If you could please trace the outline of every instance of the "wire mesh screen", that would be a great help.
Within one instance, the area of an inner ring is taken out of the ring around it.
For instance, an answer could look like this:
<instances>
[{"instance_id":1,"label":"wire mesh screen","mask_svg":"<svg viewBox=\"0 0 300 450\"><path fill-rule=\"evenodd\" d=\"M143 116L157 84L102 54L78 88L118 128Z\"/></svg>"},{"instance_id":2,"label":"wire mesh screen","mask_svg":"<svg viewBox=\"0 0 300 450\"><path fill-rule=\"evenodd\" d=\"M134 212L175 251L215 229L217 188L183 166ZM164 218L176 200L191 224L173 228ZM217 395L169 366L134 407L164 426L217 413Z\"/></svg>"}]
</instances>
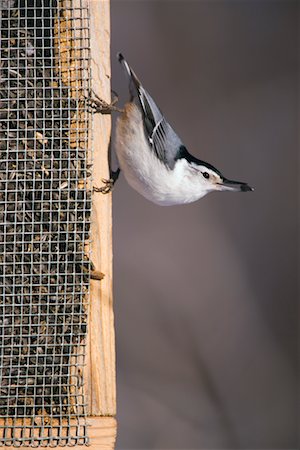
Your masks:
<instances>
[{"instance_id":1,"label":"wire mesh screen","mask_svg":"<svg viewBox=\"0 0 300 450\"><path fill-rule=\"evenodd\" d=\"M89 188L88 131L88 117L86 100L89 90L89 24L87 8L82 6L81 0L0 0L1 29L0 98L0 347L0 445L50 446L87 444L84 397L82 388L86 326L86 306L89 283L89 260L85 250L89 232L91 201Z\"/></svg>"}]
</instances>

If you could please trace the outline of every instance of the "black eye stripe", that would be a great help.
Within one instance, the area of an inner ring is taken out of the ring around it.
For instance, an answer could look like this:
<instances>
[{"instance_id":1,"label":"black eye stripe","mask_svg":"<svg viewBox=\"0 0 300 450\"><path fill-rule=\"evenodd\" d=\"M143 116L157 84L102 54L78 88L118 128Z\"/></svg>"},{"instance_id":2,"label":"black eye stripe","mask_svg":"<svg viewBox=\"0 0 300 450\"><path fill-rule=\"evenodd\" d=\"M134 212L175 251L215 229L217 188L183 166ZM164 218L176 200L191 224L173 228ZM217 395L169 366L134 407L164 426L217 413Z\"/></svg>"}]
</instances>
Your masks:
<instances>
[{"instance_id":1,"label":"black eye stripe","mask_svg":"<svg viewBox=\"0 0 300 450\"><path fill-rule=\"evenodd\" d=\"M203 177L207 179L208 179L210 175L209 174L208 172L202 172Z\"/></svg>"}]
</instances>

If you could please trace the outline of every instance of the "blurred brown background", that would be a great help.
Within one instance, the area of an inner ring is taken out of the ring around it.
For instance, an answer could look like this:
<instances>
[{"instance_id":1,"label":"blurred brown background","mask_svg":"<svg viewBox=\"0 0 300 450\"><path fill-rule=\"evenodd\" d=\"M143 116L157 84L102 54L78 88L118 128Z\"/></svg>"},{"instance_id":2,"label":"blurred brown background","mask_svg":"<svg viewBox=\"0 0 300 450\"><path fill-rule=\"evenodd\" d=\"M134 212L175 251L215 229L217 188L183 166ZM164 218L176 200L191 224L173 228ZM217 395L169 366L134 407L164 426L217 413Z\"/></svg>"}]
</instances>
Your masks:
<instances>
[{"instance_id":1,"label":"blurred brown background","mask_svg":"<svg viewBox=\"0 0 300 450\"><path fill-rule=\"evenodd\" d=\"M152 204L128 187L122 175L114 191L114 232L115 302L117 341L119 449L299 449L297 410L297 166L297 51L298 1L111 1L113 87L120 95L120 105L128 98L126 81L114 55L121 50L189 149L196 156L213 164L227 176L248 182L256 188L254 193L212 193L195 204L179 207L160 207Z\"/></svg>"}]
</instances>

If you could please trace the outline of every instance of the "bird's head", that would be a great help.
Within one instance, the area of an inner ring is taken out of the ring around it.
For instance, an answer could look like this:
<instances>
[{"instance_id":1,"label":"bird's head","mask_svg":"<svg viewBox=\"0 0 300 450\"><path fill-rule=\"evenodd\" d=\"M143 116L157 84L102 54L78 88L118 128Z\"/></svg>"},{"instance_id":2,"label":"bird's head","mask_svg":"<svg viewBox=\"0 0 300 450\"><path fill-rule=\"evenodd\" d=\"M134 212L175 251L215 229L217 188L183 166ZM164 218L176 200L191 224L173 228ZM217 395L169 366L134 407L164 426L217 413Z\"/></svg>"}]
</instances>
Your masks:
<instances>
[{"instance_id":1,"label":"bird's head","mask_svg":"<svg viewBox=\"0 0 300 450\"><path fill-rule=\"evenodd\" d=\"M252 191L254 190L246 183L225 178L218 170L209 164L201 161L196 163L191 160L190 165L192 170L197 172L198 182L200 182L202 189L206 191L207 193L213 191L239 191L243 192Z\"/></svg>"}]
</instances>

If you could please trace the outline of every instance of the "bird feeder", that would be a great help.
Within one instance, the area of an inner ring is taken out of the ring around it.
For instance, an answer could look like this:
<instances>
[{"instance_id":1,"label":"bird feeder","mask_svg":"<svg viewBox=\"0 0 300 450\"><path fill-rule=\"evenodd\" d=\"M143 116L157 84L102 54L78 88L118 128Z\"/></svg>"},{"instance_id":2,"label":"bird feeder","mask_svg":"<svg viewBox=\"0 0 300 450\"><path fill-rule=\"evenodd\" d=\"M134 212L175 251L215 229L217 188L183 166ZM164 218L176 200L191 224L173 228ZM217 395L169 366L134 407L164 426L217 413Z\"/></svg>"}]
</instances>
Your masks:
<instances>
[{"instance_id":1,"label":"bird feeder","mask_svg":"<svg viewBox=\"0 0 300 450\"><path fill-rule=\"evenodd\" d=\"M48 447L60 448L68 446L81 449L88 445L93 449L113 449L116 435L115 410L115 361L112 292L111 196L93 192L93 186L109 176L107 157L111 124L109 115L92 114L89 101L90 92L94 91L106 101L110 102L110 43L109 0L0 0L0 231L0 446L8 448Z\"/></svg>"}]
</instances>

